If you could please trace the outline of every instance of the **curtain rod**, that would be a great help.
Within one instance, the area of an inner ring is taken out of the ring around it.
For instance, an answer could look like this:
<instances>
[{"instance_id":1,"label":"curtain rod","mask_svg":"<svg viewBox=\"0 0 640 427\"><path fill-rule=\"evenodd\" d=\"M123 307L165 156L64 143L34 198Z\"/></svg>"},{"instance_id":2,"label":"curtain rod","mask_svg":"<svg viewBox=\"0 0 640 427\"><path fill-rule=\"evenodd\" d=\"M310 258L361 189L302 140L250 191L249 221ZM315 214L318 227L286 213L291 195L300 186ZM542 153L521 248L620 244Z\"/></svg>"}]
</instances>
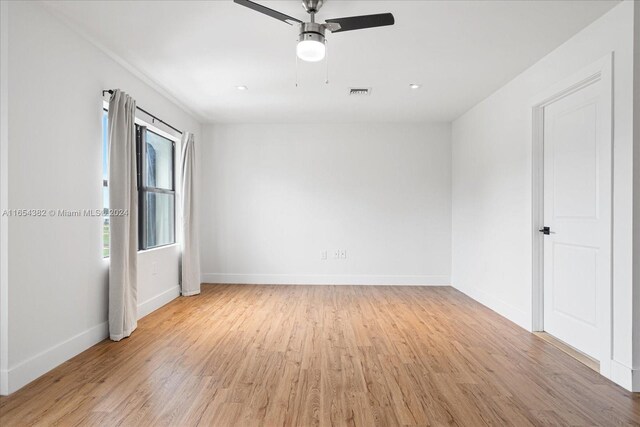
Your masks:
<instances>
[{"instance_id":1,"label":"curtain rod","mask_svg":"<svg viewBox=\"0 0 640 427\"><path fill-rule=\"evenodd\" d=\"M164 121L152 114L140 107L136 106L136 108L149 116L173 130L181 135L183 134L183 132ZM112 90L104 90L103 89L102 94L104 97L105 93L113 94L115 92Z\"/></svg>"}]
</instances>

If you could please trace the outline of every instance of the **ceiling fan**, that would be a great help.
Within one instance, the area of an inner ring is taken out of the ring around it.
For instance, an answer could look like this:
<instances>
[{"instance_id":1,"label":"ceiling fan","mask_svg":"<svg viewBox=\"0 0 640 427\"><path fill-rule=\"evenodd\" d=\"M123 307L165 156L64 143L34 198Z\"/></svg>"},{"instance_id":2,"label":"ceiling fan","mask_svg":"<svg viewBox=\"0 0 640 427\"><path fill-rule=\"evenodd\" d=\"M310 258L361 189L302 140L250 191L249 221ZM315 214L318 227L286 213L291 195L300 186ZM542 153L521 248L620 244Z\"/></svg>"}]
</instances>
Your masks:
<instances>
[{"instance_id":1,"label":"ceiling fan","mask_svg":"<svg viewBox=\"0 0 640 427\"><path fill-rule=\"evenodd\" d=\"M291 25L297 24L301 27L296 51L299 58L305 61L314 62L320 61L325 57L326 47L325 31L329 30L333 33L391 25L395 23L394 15L387 13L328 19L323 24L315 23L315 15L323 4L325 0L302 0L302 5L310 15L310 22L305 22L259 4L249 0L233 0L238 4L249 8Z\"/></svg>"}]
</instances>

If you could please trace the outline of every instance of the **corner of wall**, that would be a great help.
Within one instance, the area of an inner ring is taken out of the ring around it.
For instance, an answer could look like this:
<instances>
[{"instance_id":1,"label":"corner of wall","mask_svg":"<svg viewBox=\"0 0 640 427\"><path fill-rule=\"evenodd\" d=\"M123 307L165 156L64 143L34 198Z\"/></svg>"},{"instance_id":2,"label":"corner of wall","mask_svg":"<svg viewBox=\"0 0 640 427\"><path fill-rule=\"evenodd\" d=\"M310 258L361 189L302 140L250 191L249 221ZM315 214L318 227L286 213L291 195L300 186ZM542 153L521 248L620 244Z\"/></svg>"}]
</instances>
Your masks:
<instances>
[{"instance_id":1,"label":"corner of wall","mask_svg":"<svg viewBox=\"0 0 640 427\"><path fill-rule=\"evenodd\" d=\"M37 2L38 5L42 7L52 16L61 22L67 27L87 41L123 68L160 94L188 115L194 118L198 121L204 120L203 115L193 110L175 96L162 85L137 68L100 42L85 29L76 24L57 8L55 2Z\"/></svg>"},{"instance_id":2,"label":"corner of wall","mask_svg":"<svg viewBox=\"0 0 640 427\"><path fill-rule=\"evenodd\" d=\"M640 391L640 3L633 1L634 13L633 40L633 157L633 224L632 228L634 237L633 244L633 260L632 264L633 296L632 317L633 315L632 338L633 342L632 349L632 360L635 371L634 380L634 391Z\"/></svg>"},{"instance_id":3,"label":"corner of wall","mask_svg":"<svg viewBox=\"0 0 640 427\"><path fill-rule=\"evenodd\" d=\"M9 2L0 2L0 205L2 210L6 209L8 202L8 120L8 25ZM1 214L0 219L0 395L5 395L9 393L8 378L8 256L8 217Z\"/></svg>"}]
</instances>

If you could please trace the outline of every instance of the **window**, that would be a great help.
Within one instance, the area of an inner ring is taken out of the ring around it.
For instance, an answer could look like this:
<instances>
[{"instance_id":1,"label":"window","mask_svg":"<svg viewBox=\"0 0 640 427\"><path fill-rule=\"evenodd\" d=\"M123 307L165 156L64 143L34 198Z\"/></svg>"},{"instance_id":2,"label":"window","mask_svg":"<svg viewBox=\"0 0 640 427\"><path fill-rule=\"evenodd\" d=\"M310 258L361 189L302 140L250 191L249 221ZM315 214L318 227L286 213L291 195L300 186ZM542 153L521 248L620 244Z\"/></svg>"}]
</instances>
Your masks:
<instances>
[{"instance_id":1,"label":"window","mask_svg":"<svg viewBox=\"0 0 640 427\"><path fill-rule=\"evenodd\" d=\"M103 110L102 125L103 129L102 136L102 145L103 159L102 163L103 169L103 184L102 188L103 210L102 232L103 238L103 257L105 258L109 257L109 218L108 211L109 205L108 182L108 165L107 161L108 157L108 114L107 109Z\"/></svg>"},{"instance_id":2,"label":"window","mask_svg":"<svg viewBox=\"0 0 640 427\"><path fill-rule=\"evenodd\" d=\"M137 176L138 195L139 199L138 206L139 233L138 240L139 250L149 249L175 243L175 142L164 136L160 135L161 131L155 132L144 126L136 124ZM103 258L109 257L109 228L108 153L108 113L105 107L103 114L102 122L103 130L102 138L103 160L103 201L104 215L102 224L103 244Z\"/></svg>"},{"instance_id":3,"label":"window","mask_svg":"<svg viewBox=\"0 0 640 427\"><path fill-rule=\"evenodd\" d=\"M175 162L175 143L171 140L152 131L144 126L136 125L139 204L139 250L149 249L175 243L175 178L174 174Z\"/></svg>"}]
</instances>

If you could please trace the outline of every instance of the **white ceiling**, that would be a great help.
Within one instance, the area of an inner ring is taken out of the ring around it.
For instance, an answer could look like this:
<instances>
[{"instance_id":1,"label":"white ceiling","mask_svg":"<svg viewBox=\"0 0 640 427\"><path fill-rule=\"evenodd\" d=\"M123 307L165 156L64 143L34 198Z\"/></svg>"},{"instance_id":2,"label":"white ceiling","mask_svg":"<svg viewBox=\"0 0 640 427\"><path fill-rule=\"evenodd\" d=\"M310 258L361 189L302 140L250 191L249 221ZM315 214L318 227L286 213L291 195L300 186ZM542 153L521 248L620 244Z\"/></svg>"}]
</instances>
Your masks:
<instances>
[{"instance_id":1,"label":"white ceiling","mask_svg":"<svg viewBox=\"0 0 640 427\"><path fill-rule=\"evenodd\" d=\"M295 47L298 29L228 1L214 1L69 1L48 3L72 24L160 86L207 122L274 122L451 121L483 99L615 5L615 1L365 1L327 0L317 17L319 21L330 18L392 11L397 21L395 26L327 35L330 85L324 83L326 63L299 63L299 87L295 88L296 74ZM308 16L298 1L257 1L262 4L303 20ZM370 97L348 97L348 87L372 87ZM420 90L409 90L409 83L423 84ZM249 91L237 91L236 85L248 85Z\"/></svg>"}]
</instances>

